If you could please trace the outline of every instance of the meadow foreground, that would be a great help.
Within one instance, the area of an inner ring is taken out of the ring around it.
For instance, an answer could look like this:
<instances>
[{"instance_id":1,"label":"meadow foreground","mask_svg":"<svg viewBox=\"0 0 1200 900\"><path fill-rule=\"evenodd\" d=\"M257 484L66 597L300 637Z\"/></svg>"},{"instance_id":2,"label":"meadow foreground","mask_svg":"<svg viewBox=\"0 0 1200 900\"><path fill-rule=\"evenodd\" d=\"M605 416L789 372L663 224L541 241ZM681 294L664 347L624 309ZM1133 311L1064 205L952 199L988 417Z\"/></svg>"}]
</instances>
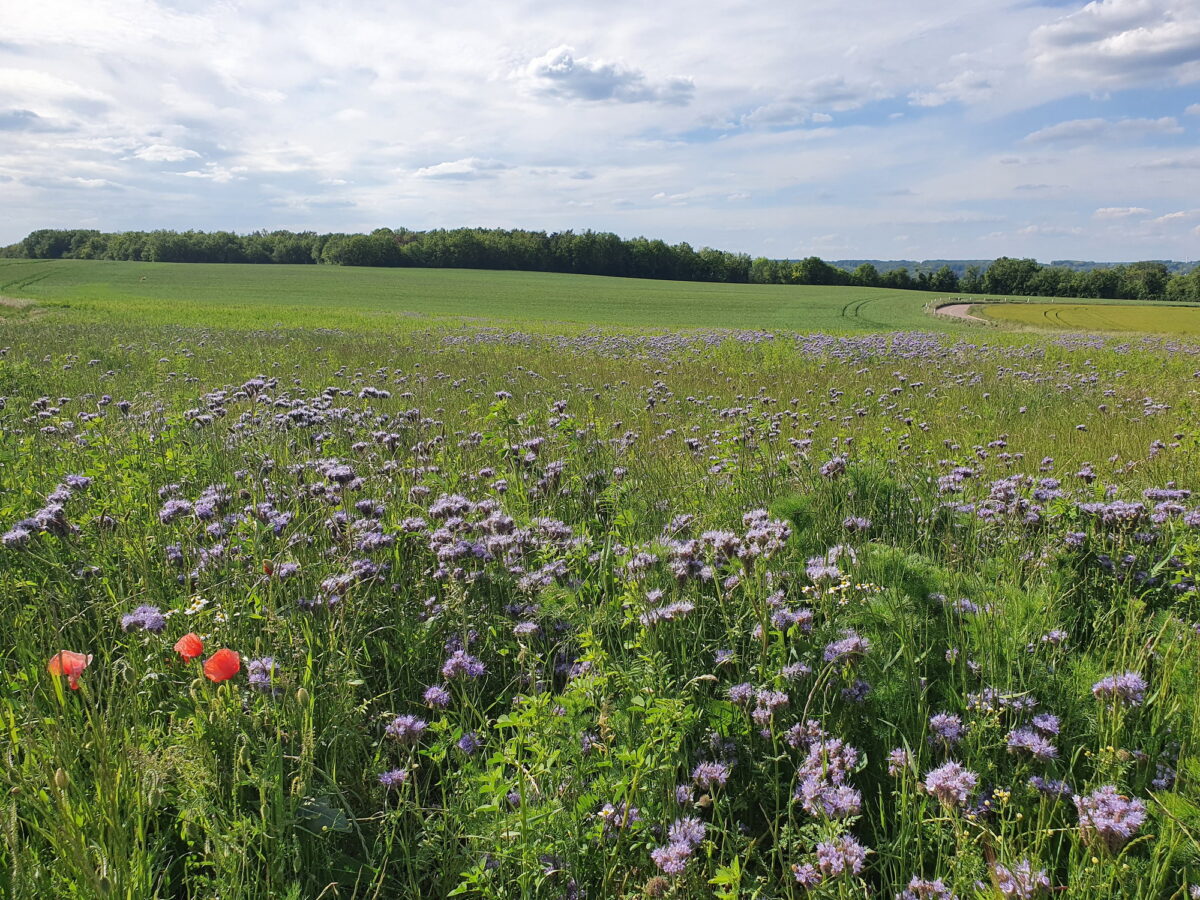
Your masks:
<instances>
[{"instance_id":1,"label":"meadow foreground","mask_svg":"<svg viewBox=\"0 0 1200 900\"><path fill-rule=\"evenodd\" d=\"M14 897L660 897L1137 898L1197 896L1200 808L1197 792L1200 514L1197 426L1200 346L1163 340L1025 339L981 331L987 342L912 331L846 337L755 333L553 336L506 329L412 330L395 335L316 330L238 331L29 321L0 326L0 656L3 794L0 893Z\"/></svg>"}]
</instances>

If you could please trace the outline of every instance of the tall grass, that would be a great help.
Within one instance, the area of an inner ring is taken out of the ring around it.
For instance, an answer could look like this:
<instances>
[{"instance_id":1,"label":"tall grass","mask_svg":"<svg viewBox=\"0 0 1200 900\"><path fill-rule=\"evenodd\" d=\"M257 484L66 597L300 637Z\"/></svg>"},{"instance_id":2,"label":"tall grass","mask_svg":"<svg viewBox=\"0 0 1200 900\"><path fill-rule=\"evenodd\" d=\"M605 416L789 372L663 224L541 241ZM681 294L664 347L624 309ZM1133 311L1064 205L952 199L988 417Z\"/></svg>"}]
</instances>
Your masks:
<instances>
[{"instance_id":1,"label":"tall grass","mask_svg":"<svg viewBox=\"0 0 1200 900\"><path fill-rule=\"evenodd\" d=\"M1194 348L1071 341L980 345L913 335L757 340L412 330L399 334L234 330L31 321L0 328L0 527L1 785L0 893L14 897L896 897L921 877L960 897L1021 896L1024 863L1033 897L1040 872L1057 897L1184 897L1197 879L1198 566L1197 463ZM1108 846L1082 828L1074 800L1109 785L1144 805L1146 822ZM928 774L953 759L975 776L962 804L945 802L925 788ZM1141 702L1093 696L1093 684L1132 671L1147 681ZM1013 734L1041 714L1052 759L1011 748ZM93 655L75 690L46 665L61 650ZM241 673L216 684L200 668L222 646L242 656ZM140 605L166 613L162 632L121 624ZM204 638L204 656L185 662L171 648L188 631ZM832 851L848 838L867 850L861 869ZM930 718L957 715L962 734L940 740ZM1031 787L1032 778L1069 783L1065 796ZM837 815L818 811L836 793Z\"/></svg>"}]
</instances>

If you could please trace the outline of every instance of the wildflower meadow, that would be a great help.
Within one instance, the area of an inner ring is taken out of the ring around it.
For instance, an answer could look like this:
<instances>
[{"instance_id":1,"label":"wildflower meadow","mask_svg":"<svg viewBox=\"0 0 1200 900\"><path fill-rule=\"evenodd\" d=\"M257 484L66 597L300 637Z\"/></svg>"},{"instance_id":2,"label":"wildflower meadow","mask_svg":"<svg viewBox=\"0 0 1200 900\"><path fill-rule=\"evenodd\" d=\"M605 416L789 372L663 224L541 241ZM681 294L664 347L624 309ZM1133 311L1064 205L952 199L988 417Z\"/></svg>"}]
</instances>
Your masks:
<instances>
[{"instance_id":1,"label":"wildflower meadow","mask_svg":"<svg viewBox=\"0 0 1200 900\"><path fill-rule=\"evenodd\" d=\"M213 329L56 319L0 323L0 895L16 898L897 898L1187 898L1200 896L1200 586L1200 345L1164 338L1015 335L987 328L836 335L740 331L642 334L470 327Z\"/></svg>"}]
</instances>

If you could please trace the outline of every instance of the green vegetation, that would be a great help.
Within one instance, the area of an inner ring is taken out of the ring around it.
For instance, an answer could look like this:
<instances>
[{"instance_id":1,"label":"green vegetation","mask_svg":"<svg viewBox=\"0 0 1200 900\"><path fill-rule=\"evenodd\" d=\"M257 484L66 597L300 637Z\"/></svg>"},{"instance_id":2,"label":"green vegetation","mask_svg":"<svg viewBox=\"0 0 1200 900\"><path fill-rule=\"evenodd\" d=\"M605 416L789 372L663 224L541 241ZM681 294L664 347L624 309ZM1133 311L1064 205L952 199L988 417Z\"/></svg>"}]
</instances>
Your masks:
<instances>
[{"instance_id":1,"label":"green vegetation","mask_svg":"<svg viewBox=\"0 0 1200 900\"><path fill-rule=\"evenodd\" d=\"M982 316L1002 326L1014 325L1088 332L1117 331L1170 334L1191 336L1200 335L1200 308L1194 307L1128 306L1115 304L1094 304L990 303L973 307L972 314Z\"/></svg>"},{"instance_id":2,"label":"green vegetation","mask_svg":"<svg viewBox=\"0 0 1200 900\"><path fill-rule=\"evenodd\" d=\"M1094 340L989 344L996 331L975 328L964 341L918 334L785 338L422 329L343 332L297 328L307 315L334 321L317 288L297 307L252 303L252 279L218 304L187 300L206 276L215 292L242 269L47 262L29 288L92 296L91 306L0 323L0 682L0 894L19 900L54 898L570 898L800 898L923 897L1133 900L1184 896L1200 875L1200 633L1200 465L1192 354L1159 342L1106 348ZM407 272L326 273L365 290L354 323L383 313ZM165 325L171 306L139 294L141 270L191 323L218 309L230 328ZM291 296L308 277L283 268L279 296ZM468 285L469 273L439 273L444 284ZM287 330L258 326L287 309Z\"/></svg>"},{"instance_id":3,"label":"green vegetation","mask_svg":"<svg viewBox=\"0 0 1200 900\"><path fill-rule=\"evenodd\" d=\"M558 232L471 228L426 231L380 228L368 234L318 234L313 232L261 231L243 235L230 232L169 231L104 233L87 229L34 231L19 243L0 250L0 257L201 263L310 264L379 267L455 268L536 271L705 282L871 287L932 292L1107 299L1200 301L1200 268L1175 272L1160 260L1082 268L1072 264L1042 266L1034 260L1002 257L985 266L969 265L961 274L947 263L910 273L905 265L880 271L866 260L849 271L812 256L799 260L774 260L706 248L697 251L685 242L674 245L641 237L625 240L612 233Z\"/></svg>"},{"instance_id":4,"label":"green vegetation","mask_svg":"<svg viewBox=\"0 0 1200 900\"><path fill-rule=\"evenodd\" d=\"M31 297L42 310L73 321L126 322L244 328L302 327L397 330L441 318L456 323L601 325L624 328L706 328L857 332L901 329L954 330L964 326L925 315L928 293L861 288L715 284L499 271L143 263L69 260L0 260L0 296Z\"/></svg>"}]
</instances>

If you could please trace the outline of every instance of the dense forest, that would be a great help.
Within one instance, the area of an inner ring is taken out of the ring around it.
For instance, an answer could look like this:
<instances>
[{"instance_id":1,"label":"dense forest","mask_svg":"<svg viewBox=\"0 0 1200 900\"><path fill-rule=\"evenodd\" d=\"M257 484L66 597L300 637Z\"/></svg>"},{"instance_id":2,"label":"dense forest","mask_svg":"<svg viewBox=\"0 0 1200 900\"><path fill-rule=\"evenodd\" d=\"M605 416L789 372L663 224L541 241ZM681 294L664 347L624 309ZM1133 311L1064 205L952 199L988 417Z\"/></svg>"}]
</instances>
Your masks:
<instances>
[{"instance_id":1,"label":"dense forest","mask_svg":"<svg viewBox=\"0 0 1200 900\"><path fill-rule=\"evenodd\" d=\"M625 240L614 234L588 230L557 232L473 228L422 230L380 228L368 234L262 231L242 235L230 232L168 231L102 233L95 230L43 229L0 251L0 256L27 258L66 258L174 262L312 264L359 266L503 269L714 282L860 286L924 290L942 293L1188 301L1200 302L1200 268L1176 274L1162 261L1149 261L1083 269L1070 265L1043 265L1034 260L1003 257L989 263L968 266L961 274L947 264L911 271L905 266L882 271L868 261L847 270L813 256L798 261L752 258L748 255L639 237Z\"/></svg>"}]
</instances>

